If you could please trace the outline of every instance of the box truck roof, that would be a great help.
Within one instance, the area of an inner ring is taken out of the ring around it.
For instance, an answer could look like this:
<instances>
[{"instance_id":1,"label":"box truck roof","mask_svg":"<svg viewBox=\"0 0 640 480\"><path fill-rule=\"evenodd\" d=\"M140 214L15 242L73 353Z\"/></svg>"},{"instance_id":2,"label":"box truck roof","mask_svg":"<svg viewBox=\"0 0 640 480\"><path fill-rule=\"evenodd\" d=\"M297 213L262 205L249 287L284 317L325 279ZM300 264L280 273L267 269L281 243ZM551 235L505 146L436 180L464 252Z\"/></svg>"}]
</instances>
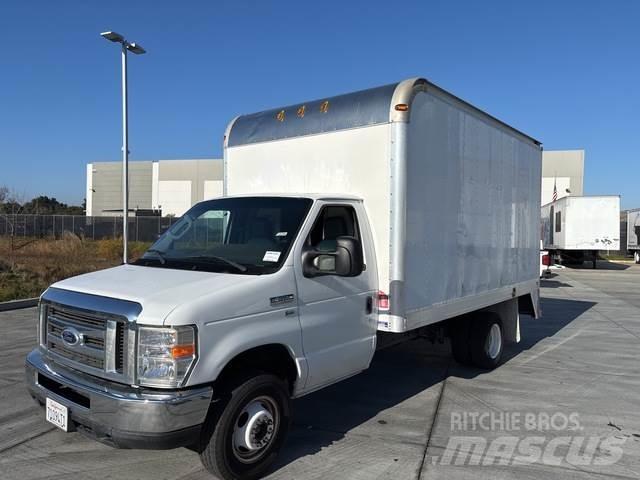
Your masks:
<instances>
[{"instance_id":1,"label":"box truck roof","mask_svg":"<svg viewBox=\"0 0 640 480\"><path fill-rule=\"evenodd\" d=\"M580 195L582 196L576 195L568 195L563 197L562 197L555 201L550 202L541 206L543 208L551 205L556 204L562 203L571 200L576 200L580 201L580 199L587 199L584 201L592 201L589 199L595 199L620 198L620 195Z\"/></svg>"},{"instance_id":2,"label":"box truck roof","mask_svg":"<svg viewBox=\"0 0 640 480\"><path fill-rule=\"evenodd\" d=\"M531 137L423 78L414 78L400 82L341 95L304 102L237 117L231 121L227 128L224 139L225 147L230 147L331 132L398 121L408 118L411 101L416 92L414 87L419 86L425 91L434 90L451 101L462 105L507 128L537 145L542 145L539 141Z\"/></svg>"}]
</instances>

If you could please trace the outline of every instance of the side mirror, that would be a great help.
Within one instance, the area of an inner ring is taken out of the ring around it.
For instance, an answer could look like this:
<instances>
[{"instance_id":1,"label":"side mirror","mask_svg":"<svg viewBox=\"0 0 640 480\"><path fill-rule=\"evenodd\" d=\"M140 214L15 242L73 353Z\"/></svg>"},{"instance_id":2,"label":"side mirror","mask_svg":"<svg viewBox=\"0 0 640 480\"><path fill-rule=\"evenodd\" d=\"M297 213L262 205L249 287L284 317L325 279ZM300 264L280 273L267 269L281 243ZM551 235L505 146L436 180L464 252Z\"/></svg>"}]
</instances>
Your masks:
<instances>
[{"instance_id":1,"label":"side mirror","mask_svg":"<svg viewBox=\"0 0 640 480\"><path fill-rule=\"evenodd\" d=\"M326 275L332 275L348 277L354 277L360 275L364 269L364 263L361 244L356 238L348 236L342 236L333 241L324 241L316 248L307 250L303 255L303 273L305 277L312 277Z\"/></svg>"}]
</instances>

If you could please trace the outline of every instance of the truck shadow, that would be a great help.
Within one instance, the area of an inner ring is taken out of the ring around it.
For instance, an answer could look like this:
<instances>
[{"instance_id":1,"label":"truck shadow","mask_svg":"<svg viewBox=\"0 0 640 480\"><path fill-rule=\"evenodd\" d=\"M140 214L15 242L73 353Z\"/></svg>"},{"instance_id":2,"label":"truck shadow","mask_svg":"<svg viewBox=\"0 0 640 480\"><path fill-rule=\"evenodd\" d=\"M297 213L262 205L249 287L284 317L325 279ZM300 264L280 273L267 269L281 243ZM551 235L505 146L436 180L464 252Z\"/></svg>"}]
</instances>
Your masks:
<instances>
[{"instance_id":1,"label":"truck shadow","mask_svg":"<svg viewBox=\"0 0 640 480\"><path fill-rule=\"evenodd\" d=\"M596 270L624 270L628 269L632 265L612 262L605 260L598 259L597 266ZM593 270L591 262L584 262L583 264L577 265L567 265L567 269L586 270Z\"/></svg>"},{"instance_id":2,"label":"truck shadow","mask_svg":"<svg viewBox=\"0 0 640 480\"><path fill-rule=\"evenodd\" d=\"M354 377L294 401L294 417L288 440L273 470L276 471L303 457L317 453L350 434L363 435L383 443L386 436L405 437L408 442L414 440L419 432L423 440L426 425L423 419L428 417L435 408L437 396L436 385L449 376L473 378L485 371L456 364L451 358L448 342L435 345L419 337L378 352L368 370ZM545 338L553 336L595 304L591 302L547 298L542 300L544 317L536 321L526 317L521 320L522 341L518 344L506 346L504 354L504 363L532 347ZM422 422L417 425L411 421L417 407L420 411Z\"/></svg>"},{"instance_id":3,"label":"truck shadow","mask_svg":"<svg viewBox=\"0 0 640 480\"><path fill-rule=\"evenodd\" d=\"M540 287L543 288L550 288L569 287L573 287L573 286L567 283L556 280L552 280L550 277L543 279L540 280Z\"/></svg>"},{"instance_id":4,"label":"truck shadow","mask_svg":"<svg viewBox=\"0 0 640 480\"><path fill-rule=\"evenodd\" d=\"M503 354L503 363L507 362L521 353L532 348L543 339L553 336L571 323L596 304L595 302L552 298L541 298L542 313L542 317L536 320L529 317L521 318L521 341L517 344L506 345Z\"/></svg>"}]
</instances>

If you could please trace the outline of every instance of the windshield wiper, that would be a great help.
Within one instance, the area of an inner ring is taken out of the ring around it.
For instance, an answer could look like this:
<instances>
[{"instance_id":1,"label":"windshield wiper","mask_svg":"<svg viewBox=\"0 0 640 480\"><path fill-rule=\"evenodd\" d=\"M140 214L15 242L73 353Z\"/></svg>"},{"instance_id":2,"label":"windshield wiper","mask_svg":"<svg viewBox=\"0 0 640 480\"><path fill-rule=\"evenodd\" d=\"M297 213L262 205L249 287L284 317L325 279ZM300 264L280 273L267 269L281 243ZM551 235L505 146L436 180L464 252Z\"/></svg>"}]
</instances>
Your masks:
<instances>
[{"instance_id":1,"label":"windshield wiper","mask_svg":"<svg viewBox=\"0 0 640 480\"><path fill-rule=\"evenodd\" d=\"M198 256L193 256L176 258L176 260L185 261L193 261L197 262L200 261L206 263L207 260L211 260L218 263L223 263L230 266L243 273L249 269L246 266L225 258L213 255L200 255Z\"/></svg>"},{"instance_id":2,"label":"windshield wiper","mask_svg":"<svg viewBox=\"0 0 640 480\"><path fill-rule=\"evenodd\" d=\"M152 249L147 250L144 255L148 254L146 253L151 253L155 254L158 258L161 264L163 265L166 263L166 259L164 256L164 252L161 251L157 249Z\"/></svg>"}]
</instances>

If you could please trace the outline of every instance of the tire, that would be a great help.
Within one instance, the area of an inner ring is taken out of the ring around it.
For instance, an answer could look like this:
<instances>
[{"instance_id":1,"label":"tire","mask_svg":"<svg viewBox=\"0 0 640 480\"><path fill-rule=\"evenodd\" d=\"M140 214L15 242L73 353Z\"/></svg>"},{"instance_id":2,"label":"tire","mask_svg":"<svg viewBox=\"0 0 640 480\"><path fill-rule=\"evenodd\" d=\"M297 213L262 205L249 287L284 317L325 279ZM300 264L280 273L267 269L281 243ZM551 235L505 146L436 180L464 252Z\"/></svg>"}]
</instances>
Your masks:
<instances>
[{"instance_id":1,"label":"tire","mask_svg":"<svg viewBox=\"0 0 640 480\"><path fill-rule=\"evenodd\" d=\"M223 480L244 479L250 480L262 477L271 466L284 442L291 419L291 405L289 393L286 383L274 375L268 374L257 374L237 383L226 391L227 395L225 399L213 404L204 426L199 451L201 462L207 471Z\"/></svg>"},{"instance_id":2,"label":"tire","mask_svg":"<svg viewBox=\"0 0 640 480\"><path fill-rule=\"evenodd\" d=\"M450 338L452 354L453 357L456 362L462 365L468 366L473 364L469 344L470 317L464 316L453 321L450 326Z\"/></svg>"},{"instance_id":3,"label":"tire","mask_svg":"<svg viewBox=\"0 0 640 480\"><path fill-rule=\"evenodd\" d=\"M491 313L481 313L474 317L470 324L470 341L469 346L472 360L474 365L481 368L489 370L496 368L499 365L503 351L504 343L504 339L501 324L498 316Z\"/></svg>"}]
</instances>

